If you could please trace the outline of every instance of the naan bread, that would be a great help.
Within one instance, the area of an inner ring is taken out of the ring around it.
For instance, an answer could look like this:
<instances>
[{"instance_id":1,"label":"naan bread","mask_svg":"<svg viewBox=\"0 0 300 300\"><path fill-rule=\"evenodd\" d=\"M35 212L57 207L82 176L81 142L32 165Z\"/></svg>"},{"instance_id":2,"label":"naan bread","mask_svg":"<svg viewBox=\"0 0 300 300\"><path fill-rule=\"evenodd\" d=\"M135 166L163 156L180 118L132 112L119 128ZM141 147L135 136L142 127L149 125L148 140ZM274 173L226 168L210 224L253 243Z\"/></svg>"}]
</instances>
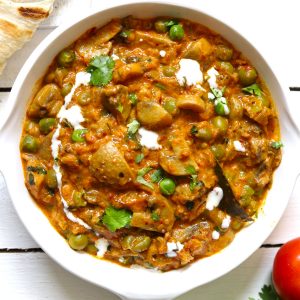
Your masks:
<instances>
[{"instance_id":1,"label":"naan bread","mask_svg":"<svg viewBox=\"0 0 300 300\"><path fill-rule=\"evenodd\" d=\"M40 23L51 13L54 0L21 1L19 0L12 1L8 0L0 0L0 74L1 74L6 64L7 59L16 51L21 48L28 41L29 41Z\"/></svg>"}]
</instances>

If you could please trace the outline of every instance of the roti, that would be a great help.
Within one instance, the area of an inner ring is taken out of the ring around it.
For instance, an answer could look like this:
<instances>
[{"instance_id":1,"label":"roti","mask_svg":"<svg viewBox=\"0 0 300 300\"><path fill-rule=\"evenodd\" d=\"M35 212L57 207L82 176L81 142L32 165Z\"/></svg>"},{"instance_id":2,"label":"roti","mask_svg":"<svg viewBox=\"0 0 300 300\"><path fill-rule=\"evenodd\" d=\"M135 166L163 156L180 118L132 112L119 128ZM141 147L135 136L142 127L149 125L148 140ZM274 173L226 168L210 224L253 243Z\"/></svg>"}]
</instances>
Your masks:
<instances>
[{"instance_id":1,"label":"roti","mask_svg":"<svg viewBox=\"0 0 300 300\"><path fill-rule=\"evenodd\" d=\"M23 47L23 45L31 39L38 26L44 19L48 17L52 10L53 6L54 0L28 1L20 1L0 0L0 45L1 43L0 52L0 75L5 67L7 59L17 50Z\"/></svg>"}]
</instances>

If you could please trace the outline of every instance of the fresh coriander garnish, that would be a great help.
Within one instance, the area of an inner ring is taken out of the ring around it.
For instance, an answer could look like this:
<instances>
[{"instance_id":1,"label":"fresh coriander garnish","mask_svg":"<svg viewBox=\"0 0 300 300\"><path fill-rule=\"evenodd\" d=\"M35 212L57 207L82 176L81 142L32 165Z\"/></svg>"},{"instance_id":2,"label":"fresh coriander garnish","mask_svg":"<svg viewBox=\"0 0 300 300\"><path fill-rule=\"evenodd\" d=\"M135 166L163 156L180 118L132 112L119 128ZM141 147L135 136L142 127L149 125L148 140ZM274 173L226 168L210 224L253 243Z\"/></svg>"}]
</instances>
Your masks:
<instances>
[{"instance_id":1,"label":"fresh coriander garnish","mask_svg":"<svg viewBox=\"0 0 300 300\"><path fill-rule=\"evenodd\" d=\"M198 128L194 125L193 125L190 131L191 135L196 135L198 132Z\"/></svg>"},{"instance_id":2,"label":"fresh coriander garnish","mask_svg":"<svg viewBox=\"0 0 300 300\"><path fill-rule=\"evenodd\" d=\"M153 221L159 221L160 219L160 217L157 212L154 211L153 213L152 211L151 218Z\"/></svg>"},{"instance_id":3,"label":"fresh coriander garnish","mask_svg":"<svg viewBox=\"0 0 300 300\"><path fill-rule=\"evenodd\" d=\"M34 172L40 174L46 175L47 173L47 172L43 167L39 167L29 166L27 167L27 171L32 172Z\"/></svg>"},{"instance_id":4,"label":"fresh coriander garnish","mask_svg":"<svg viewBox=\"0 0 300 300\"><path fill-rule=\"evenodd\" d=\"M168 20L164 22L165 26L168 27L172 27L173 25L177 25L178 23L178 21L176 20Z\"/></svg>"},{"instance_id":5,"label":"fresh coriander garnish","mask_svg":"<svg viewBox=\"0 0 300 300\"><path fill-rule=\"evenodd\" d=\"M144 158L144 154L142 153L140 153L136 155L135 159L135 163L140 164L140 163L143 159Z\"/></svg>"},{"instance_id":6,"label":"fresh coriander garnish","mask_svg":"<svg viewBox=\"0 0 300 300\"><path fill-rule=\"evenodd\" d=\"M193 191L196 187L201 186L202 186L203 183L202 182L198 180L198 177L195 167L191 165L189 165L185 167L186 172L190 174L191 176L191 180L189 186L190 186L190 190Z\"/></svg>"},{"instance_id":7,"label":"fresh coriander garnish","mask_svg":"<svg viewBox=\"0 0 300 300\"><path fill-rule=\"evenodd\" d=\"M224 86L221 90L217 88L211 87L211 93L208 93L208 96L210 100L214 101L215 108L215 112L219 115L223 116L225 115L229 115L230 111L229 107L228 106L227 101L225 97L223 97L225 89L225 87Z\"/></svg>"},{"instance_id":8,"label":"fresh coriander garnish","mask_svg":"<svg viewBox=\"0 0 300 300\"><path fill-rule=\"evenodd\" d=\"M278 296L274 290L271 285L264 285L259 293L259 297L261 297L257 300L280 300L279 296ZM249 297L248 300L255 300L255 298L251 297Z\"/></svg>"},{"instance_id":9,"label":"fresh coriander garnish","mask_svg":"<svg viewBox=\"0 0 300 300\"><path fill-rule=\"evenodd\" d=\"M140 126L140 124L137 120L133 120L131 123L127 124L128 129L127 131L127 135L129 139L134 139L135 135L137 132Z\"/></svg>"},{"instance_id":10,"label":"fresh coriander garnish","mask_svg":"<svg viewBox=\"0 0 300 300\"><path fill-rule=\"evenodd\" d=\"M157 183L161 180L162 180L164 175L164 171L161 169L157 169L159 170L156 170L151 174L150 179L151 177L151 182L153 183Z\"/></svg>"},{"instance_id":11,"label":"fresh coriander garnish","mask_svg":"<svg viewBox=\"0 0 300 300\"><path fill-rule=\"evenodd\" d=\"M158 82L158 83L153 84L158 88L162 90L166 90L166 86L161 83Z\"/></svg>"},{"instance_id":12,"label":"fresh coriander garnish","mask_svg":"<svg viewBox=\"0 0 300 300\"><path fill-rule=\"evenodd\" d=\"M32 185L30 186L35 185L34 175L31 173L29 173L28 178L29 184Z\"/></svg>"},{"instance_id":13,"label":"fresh coriander garnish","mask_svg":"<svg viewBox=\"0 0 300 300\"><path fill-rule=\"evenodd\" d=\"M138 100L137 95L134 93L129 93L128 97L132 105L136 105Z\"/></svg>"},{"instance_id":14,"label":"fresh coriander garnish","mask_svg":"<svg viewBox=\"0 0 300 300\"><path fill-rule=\"evenodd\" d=\"M283 147L283 143L280 141L274 141L272 142L271 143L271 147L277 150Z\"/></svg>"},{"instance_id":15,"label":"fresh coriander garnish","mask_svg":"<svg viewBox=\"0 0 300 300\"><path fill-rule=\"evenodd\" d=\"M117 108L117 110L121 113L122 113L124 108L122 104L120 103L118 103Z\"/></svg>"},{"instance_id":16,"label":"fresh coriander garnish","mask_svg":"<svg viewBox=\"0 0 300 300\"><path fill-rule=\"evenodd\" d=\"M96 86L104 86L106 85L112 80L113 72L115 64L114 60L109 56L105 55L100 55L102 56L97 56L92 59L89 64L87 68L87 72L92 74L91 75L90 84Z\"/></svg>"},{"instance_id":17,"label":"fresh coriander garnish","mask_svg":"<svg viewBox=\"0 0 300 300\"><path fill-rule=\"evenodd\" d=\"M195 167L191 165L189 165L185 167L186 172L187 172L192 175L195 175L196 173Z\"/></svg>"},{"instance_id":18,"label":"fresh coriander garnish","mask_svg":"<svg viewBox=\"0 0 300 300\"><path fill-rule=\"evenodd\" d=\"M258 96L262 96L262 91L259 86L259 85L255 83L256 84L253 84L247 87L243 88L242 87L242 91L243 91L250 94Z\"/></svg>"},{"instance_id":19,"label":"fresh coriander garnish","mask_svg":"<svg viewBox=\"0 0 300 300\"><path fill-rule=\"evenodd\" d=\"M138 171L136 180L137 182L146 186L151 189L153 189L153 187L152 183L149 182L144 179L144 177L147 173L151 171L153 169L150 167L146 167L144 168L143 168Z\"/></svg>"},{"instance_id":20,"label":"fresh coriander garnish","mask_svg":"<svg viewBox=\"0 0 300 300\"><path fill-rule=\"evenodd\" d=\"M102 221L105 226L111 231L114 232L118 229L128 226L130 223L132 215L131 212L128 211L124 209L117 209L112 206L105 208L105 212L103 218L102 216Z\"/></svg>"}]
</instances>

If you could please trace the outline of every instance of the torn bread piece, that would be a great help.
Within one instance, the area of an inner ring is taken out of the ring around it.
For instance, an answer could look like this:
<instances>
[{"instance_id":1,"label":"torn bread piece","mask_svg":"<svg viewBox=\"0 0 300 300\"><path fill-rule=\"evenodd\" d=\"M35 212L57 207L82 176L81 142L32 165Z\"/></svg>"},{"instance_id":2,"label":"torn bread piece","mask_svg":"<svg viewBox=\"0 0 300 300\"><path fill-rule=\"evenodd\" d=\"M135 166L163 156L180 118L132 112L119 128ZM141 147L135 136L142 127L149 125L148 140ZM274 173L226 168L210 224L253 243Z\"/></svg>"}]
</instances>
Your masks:
<instances>
[{"instance_id":1,"label":"torn bread piece","mask_svg":"<svg viewBox=\"0 0 300 300\"><path fill-rule=\"evenodd\" d=\"M26 1L20 1L0 0L0 75L5 67L7 59L16 51L21 48L22 48L25 43L30 40L32 36L41 22L48 17L52 10L54 0Z\"/></svg>"}]
</instances>

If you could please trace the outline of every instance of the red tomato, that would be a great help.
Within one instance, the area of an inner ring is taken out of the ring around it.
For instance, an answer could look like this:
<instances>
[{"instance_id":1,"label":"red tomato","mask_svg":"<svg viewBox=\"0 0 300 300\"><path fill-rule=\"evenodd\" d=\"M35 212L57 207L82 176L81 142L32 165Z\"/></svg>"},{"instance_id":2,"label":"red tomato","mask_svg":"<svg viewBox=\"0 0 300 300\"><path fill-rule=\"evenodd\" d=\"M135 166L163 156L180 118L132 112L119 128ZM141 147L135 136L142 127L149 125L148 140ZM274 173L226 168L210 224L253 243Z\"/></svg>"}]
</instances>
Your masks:
<instances>
[{"instance_id":1,"label":"red tomato","mask_svg":"<svg viewBox=\"0 0 300 300\"><path fill-rule=\"evenodd\" d=\"M275 257L272 274L274 287L276 291L282 300L300 300L300 238L297 238L288 242L281 247Z\"/></svg>"}]
</instances>

